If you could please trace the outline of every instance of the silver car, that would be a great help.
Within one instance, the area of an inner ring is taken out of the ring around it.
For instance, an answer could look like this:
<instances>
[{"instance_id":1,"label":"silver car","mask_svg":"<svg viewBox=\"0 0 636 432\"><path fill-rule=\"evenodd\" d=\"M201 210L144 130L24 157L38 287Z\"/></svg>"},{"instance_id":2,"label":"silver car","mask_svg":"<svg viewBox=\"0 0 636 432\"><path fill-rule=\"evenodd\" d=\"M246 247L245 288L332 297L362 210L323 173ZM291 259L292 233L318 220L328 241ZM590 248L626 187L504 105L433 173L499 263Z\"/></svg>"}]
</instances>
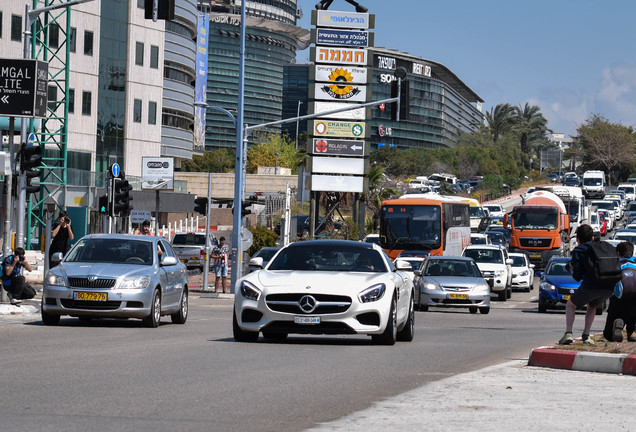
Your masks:
<instances>
[{"instance_id":1,"label":"silver car","mask_svg":"<svg viewBox=\"0 0 636 432\"><path fill-rule=\"evenodd\" d=\"M85 236L78 241L63 259L61 253L53 254L52 261L60 264L50 270L44 279L41 314L44 325L58 325L61 315L69 315L85 320L93 318L140 318L147 327L158 327L162 315L171 315L173 323L182 324L186 322L188 311L187 271L185 265L179 262L173 249L164 238L138 235L99 234Z\"/></svg>"},{"instance_id":2,"label":"silver car","mask_svg":"<svg viewBox=\"0 0 636 432\"><path fill-rule=\"evenodd\" d=\"M427 311L430 306L455 307L467 307L471 313L481 312L483 314L488 314L490 310L490 287L483 277L477 265L473 259L464 257L430 256L415 272L415 302L421 311Z\"/></svg>"}]
</instances>

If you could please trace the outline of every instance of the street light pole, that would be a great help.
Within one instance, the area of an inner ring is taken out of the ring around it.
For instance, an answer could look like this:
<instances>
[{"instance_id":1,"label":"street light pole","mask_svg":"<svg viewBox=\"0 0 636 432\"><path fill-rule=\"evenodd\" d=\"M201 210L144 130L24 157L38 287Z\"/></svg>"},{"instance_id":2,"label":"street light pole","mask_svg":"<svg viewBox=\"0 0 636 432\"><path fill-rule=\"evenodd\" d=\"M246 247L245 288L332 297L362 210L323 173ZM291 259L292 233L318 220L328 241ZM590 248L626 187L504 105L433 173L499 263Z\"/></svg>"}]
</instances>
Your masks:
<instances>
[{"instance_id":1,"label":"street light pole","mask_svg":"<svg viewBox=\"0 0 636 432\"><path fill-rule=\"evenodd\" d=\"M298 119L300 116L300 107L303 102L299 100L298 102L297 111L296 129L295 144L295 148L298 149L298 144L299 126L299 119Z\"/></svg>"},{"instance_id":2,"label":"street light pole","mask_svg":"<svg viewBox=\"0 0 636 432\"><path fill-rule=\"evenodd\" d=\"M278 173L277 171L278 163L278 158L279 154L277 151L275 154L275 175L279 174Z\"/></svg>"}]
</instances>

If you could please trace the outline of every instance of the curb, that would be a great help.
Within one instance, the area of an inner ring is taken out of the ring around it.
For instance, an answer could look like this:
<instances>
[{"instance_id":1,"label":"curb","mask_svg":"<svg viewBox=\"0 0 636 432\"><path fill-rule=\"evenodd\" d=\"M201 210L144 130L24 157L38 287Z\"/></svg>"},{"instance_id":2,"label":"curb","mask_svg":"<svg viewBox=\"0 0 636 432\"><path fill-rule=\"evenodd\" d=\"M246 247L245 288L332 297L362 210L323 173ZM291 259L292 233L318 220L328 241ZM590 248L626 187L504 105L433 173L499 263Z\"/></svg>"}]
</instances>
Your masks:
<instances>
[{"instance_id":1,"label":"curb","mask_svg":"<svg viewBox=\"0 0 636 432\"><path fill-rule=\"evenodd\" d=\"M540 347L532 350L528 362L528 366L546 367L550 368L594 372L608 373L628 375L636 375L636 355L603 353L579 351L554 349L547 347Z\"/></svg>"}]
</instances>

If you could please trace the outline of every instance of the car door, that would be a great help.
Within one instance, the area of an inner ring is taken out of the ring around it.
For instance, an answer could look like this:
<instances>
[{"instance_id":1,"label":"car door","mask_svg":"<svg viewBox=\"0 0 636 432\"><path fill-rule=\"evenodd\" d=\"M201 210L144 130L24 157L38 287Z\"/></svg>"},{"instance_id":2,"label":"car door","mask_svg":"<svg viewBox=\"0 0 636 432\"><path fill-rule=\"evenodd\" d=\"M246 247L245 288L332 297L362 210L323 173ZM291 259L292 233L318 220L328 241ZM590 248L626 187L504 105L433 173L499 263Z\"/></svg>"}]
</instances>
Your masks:
<instances>
[{"instance_id":1,"label":"car door","mask_svg":"<svg viewBox=\"0 0 636 432\"><path fill-rule=\"evenodd\" d=\"M172 266L160 266L160 271L162 278L162 306L168 308L173 306L179 302L180 298L180 293L178 286L180 265L176 265ZM158 248L162 251L161 256L162 260L167 257L173 257L177 258L175 252L165 240L161 239L158 243Z\"/></svg>"}]
</instances>

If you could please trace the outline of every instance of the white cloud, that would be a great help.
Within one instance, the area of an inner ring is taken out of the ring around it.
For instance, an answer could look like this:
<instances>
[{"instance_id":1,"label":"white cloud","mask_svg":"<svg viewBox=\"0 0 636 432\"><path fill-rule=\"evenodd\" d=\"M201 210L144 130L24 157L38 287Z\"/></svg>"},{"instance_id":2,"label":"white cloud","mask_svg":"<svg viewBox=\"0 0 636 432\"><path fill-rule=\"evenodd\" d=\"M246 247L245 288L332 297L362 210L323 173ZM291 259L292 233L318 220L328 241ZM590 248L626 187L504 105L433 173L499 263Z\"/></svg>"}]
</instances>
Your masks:
<instances>
[{"instance_id":1,"label":"white cloud","mask_svg":"<svg viewBox=\"0 0 636 432\"><path fill-rule=\"evenodd\" d=\"M596 106L597 112L613 122L619 122L627 126L636 124L636 63L621 62L604 68L601 72L600 87L596 96Z\"/></svg>"}]
</instances>

